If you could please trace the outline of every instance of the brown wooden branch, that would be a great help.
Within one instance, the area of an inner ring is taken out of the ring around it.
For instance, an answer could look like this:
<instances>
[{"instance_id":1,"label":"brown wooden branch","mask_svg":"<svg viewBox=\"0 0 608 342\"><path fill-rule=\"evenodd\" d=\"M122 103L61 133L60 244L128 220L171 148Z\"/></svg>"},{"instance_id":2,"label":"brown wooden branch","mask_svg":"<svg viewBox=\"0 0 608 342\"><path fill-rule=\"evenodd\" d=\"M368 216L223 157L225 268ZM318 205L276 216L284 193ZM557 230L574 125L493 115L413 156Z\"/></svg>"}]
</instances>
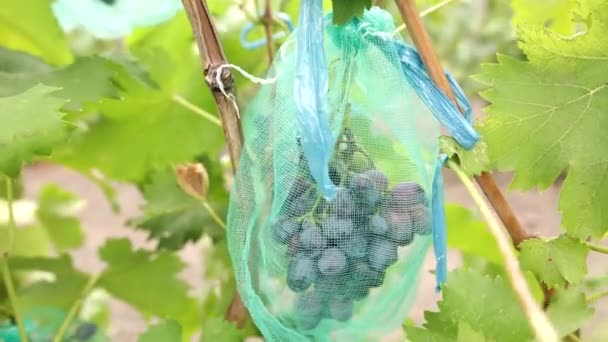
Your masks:
<instances>
[{"instance_id":1,"label":"brown wooden branch","mask_svg":"<svg viewBox=\"0 0 608 342\"><path fill-rule=\"evenodd\" d=\"M272 31L273 22L272 5L272 0L265 0L265 7L263 16L262 21L264 26L266 41L266 50L269 62L269 65L271 65L273 61L273 56L274 52L273 45L274 45Z\"/></svg>"},{"instance_id":2,"label":"brown wooden branch","mask_svg":"<svg viewBox=\"0 0 608 342\"><path fill-rule=\"evenodd\" d=\"M229 154L234 173L237 169L243 144L243 138L238 109L236 105L236 89L234 79L231 72L226 67L220 70L220 66L228 63L223 51L220 41L205 0L182 0L195 36L201 59L205 80L211 91L216 103L224 132ZM236 291L225 315L226 319L234 322L240 327L244 326L248 317L248 313ZM221 72L219 79L221 84L217 81L218 72ZM220 86L222 86L228 97L222 92Z\"/></svg>"},{"instance_id":3,"label":"brown wooden branch","mask_svg":"<svg viewBox=\"0 0 608 342\"><path fill-rule=\"evenodd\" d=\"M458 106L456 99L443 70L438 57L434 50L429 36L426 30L413 0L394 0L397 6L407 27L409 33L418 51L430 77L435 84ZM488 173L484 172L480 175L475 177L477 183L500 218L509 233L515 247L518 247L521 242L531 236L522 226L493 177Z\"/></svg>"}]
</instances>

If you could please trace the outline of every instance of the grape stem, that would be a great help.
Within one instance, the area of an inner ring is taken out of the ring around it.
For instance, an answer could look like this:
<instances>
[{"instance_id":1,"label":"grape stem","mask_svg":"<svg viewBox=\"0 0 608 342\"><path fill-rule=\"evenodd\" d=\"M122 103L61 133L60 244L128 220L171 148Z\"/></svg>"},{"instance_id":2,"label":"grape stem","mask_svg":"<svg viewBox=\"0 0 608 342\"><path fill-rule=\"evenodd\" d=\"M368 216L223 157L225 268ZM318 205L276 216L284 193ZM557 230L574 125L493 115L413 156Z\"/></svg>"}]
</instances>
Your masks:
<instances>
[{"instance_id":1,"label":"grape stem","mask_svg":"<svg viewBox=\"0 0 608 342\"><path fill-rule=\"evenodd\" d=\"M588 303L592 303L606 296L608 296L608 290L607 290L599 292L595 293L594 293L588 296L586 300L587 302Z\"/></svg>"},{"instance_id":2,"label":"grape stem","mask_svg":"<svg viewBox=\"0 0 608 342\"><path fill-rule=\"evenodd\" d=\"M13 282L9 265L9 256L12 251L12 248L14 244L16 229L16 224L14 215L13 200L13 188L12 179L5 175L7 206L9 217L8 228L8 243L7 250L2 251L2 255L0 258L0 270L9 299L10 304L17 324L21 341L25 342L29 341L20 309Z\"/></svg>"},{"instance_id":3,"label":"grape stem","mask_svg":"<svg viewBox=\"0 0 608 342\"><path fill-rule=\"evenodd\" d=\"M214 221L225 230L226 230L226 225L225 223L219 216L207 201L203 199L201 202L203 206L208 212Z\"/></svg>"},{"instance_id":4,"label":"grape stem","mask_svg":"<svg viewBox=\"0 0 608 342\"><path fill-rule=\"evenodd\" d=\"M506 273L513 289L539 341L546 342L551 342L558 341L558 335L539 305L535 301L529 289L523 273L520 268L517 258L511 246L511 242L508 236L479 191L456 162L448 160L448 165L456 174L474 201L488 225L489 229L496 241L505 263Z\"/></svg>"},{"instance_id":5,"label":"grape stem","mask_svg":"<svg viewBox=\"0 0 608 342\"><path fill-rule=\"evenodd\" d=\"M262 23L264 27L264 30L266 38L266 49L267 55L269 62L269 66L273 61L273 44L272 29L273 23L272 4L271 0L265 0L264 12L261 18Z\"/></svg>"},{"instance_id":6,"label":"grape stem","mask_svg":"<svg viewBox=\"0 0 608 342\"><path fill-rule=\"evenodd\" d=\"M79 312L82 305L85 299L86 299L97 283L101 275L97 274L90 277L85 286L81 292L79 296L75 301L70 308L57 333L53 339L53 342L60 342L64 340L64 337L70 325Z\"/></svg>"},{"instance_id":7,"label":"grape stem","mask_svg":"<svg viewBox=\"0 0 608 342\"><path fill-rule=\"evenodd\" d=\"M198 115L217 126L222 128L222 125L219 119L213 115L209 113L203 109L192 103L180 95L175 93L172 98L173 102L181 105L181 106Z\"/></svg>"},{"instance_id":8,"label":"grape stem","mask_svg":"<svg viewBox=\"0 0 608 342\"><path fill-rule=\"evenodd\" d=\"M585 240L585 244L589 249L599 253L608 254L608 246L604 246L602 245L596 244L586 241Z\"/></svg>"}]
</instances>

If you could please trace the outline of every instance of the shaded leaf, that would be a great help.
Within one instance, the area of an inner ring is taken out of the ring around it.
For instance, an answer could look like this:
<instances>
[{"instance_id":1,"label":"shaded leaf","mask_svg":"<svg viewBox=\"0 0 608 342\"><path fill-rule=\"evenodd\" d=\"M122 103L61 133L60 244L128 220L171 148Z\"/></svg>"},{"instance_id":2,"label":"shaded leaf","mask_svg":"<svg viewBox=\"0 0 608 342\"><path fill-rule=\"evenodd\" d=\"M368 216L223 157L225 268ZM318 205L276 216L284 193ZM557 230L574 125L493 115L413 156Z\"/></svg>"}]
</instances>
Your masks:
<instances>
[{"instance_id":1,"label":"shaded leaf","mask_svg":"<svg viewBox=\"0 0 608 342\"><path fill-rule=\"evenodd\" d=\"M43 58L50 63L56 65L69 64L72 60L71 52L66 38L62 30L59 26L51 10L51 0L4 0L0 9L0 45L8 48L26 52Z\"/></svg>"},{"instance_id":2,"label":"shaded leaf","mask_svg":"<svg viewBox=\"0 0 608 342\"><path fill-rule=\"evenodd\" d=\"M149 327L143 334L138 337L138 342L177 342L182 340L182 331L181 327L177 322L173 320L163 321L162 322Z\"/></svg>"},{"instance_id":3,"label":"shaded leaf","mask_svg":"<svg viewBox=\"0 0 608 342\"><path fill-rule=\"evenodd\" d=\"M528 239L520 244L520 261L523 268L531 271L550 288L567 284L577 284L582 280L587 271L586 257L589 250L587 246L575 239L566 235L550 240L539 238Z\"/></svg>"},{"instance_id":4,"label":"shaded leaf","mask_svg":"<svg viewBox=\"0 0 608 342\"><path fill-rule=\"evenodd\" d=\"M470 255L478 256L498 265L502 265L503 261L496 242L484 222L477 217L468 209L456 204L446 204L445 208L446 212L446 221L448 229L448 247L457 249Z\"/></svg>"},{"instance_id":5,"label":"shaded leaf","mask_svg":"<svg viewBox=\"0 0 608 342\"><path fill-rule=\"evenodd\" d=\"M332 0L333 14L333 21L335 25L340 25L344 24L349 21L353 18L362 16L365 9L370 9L372 5L372 0Z\"/></svg>"},{"instance_id":6,"label":"shaded leaf","mask_svg":"<svg viewBox=\"0 0 608 342\"><path fill-rule=\"evenodd\" d=\"M547 309L547 314L554 326L562 337L574 332L579 329L593 316L594 310L588 306L585 295L579 287L570 287L566 289L560 289L551 299L550 305Z\"/></svg>"},{"instance_id":7,"label":"shaded leaf","mask_svg":"<svg viewBox=\"0 0 608 342\"><path fill-rule=\"evenodd\" d=\"M47 232L55 247L59 251L63 251L80 247L84 241L84 235L78 218L72 215L75 207L79 203L79 198L72 193L63 190L57 185L52 184L44 187L39 196L39 206L36 214L42 226Z\"/></svg>"},{"instance_id":8,"label":"shaded leaf","mask_svg":"<svg viewBox=\"0 0 608 342\"><path fill-rule=\"evenodd\" d=\"M64 126L61 120L64 114L58 110L66 101L51 94L58 89L42 85L37 85L19 94L6 97L0 97L0 139L0 172L12 177L17 176L22 166L33 159L37 155L43 155L48 156L51 152L53 146L64 138Z\"/></svg>"}]
</instances>

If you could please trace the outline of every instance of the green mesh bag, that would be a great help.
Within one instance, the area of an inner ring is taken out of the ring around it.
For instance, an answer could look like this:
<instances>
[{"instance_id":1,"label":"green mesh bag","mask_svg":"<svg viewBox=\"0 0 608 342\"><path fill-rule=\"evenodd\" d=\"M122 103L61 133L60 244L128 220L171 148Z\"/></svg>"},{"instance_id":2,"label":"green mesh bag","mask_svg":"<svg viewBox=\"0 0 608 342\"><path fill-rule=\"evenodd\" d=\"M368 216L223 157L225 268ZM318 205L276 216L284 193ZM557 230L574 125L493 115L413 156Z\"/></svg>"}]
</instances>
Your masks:
<instances>
[{"instance_id":1,"label":"green mesh bag","mask_svg":"<svg viewBox=\"0 0 608 342\"><path fill-rule=\"evenodd\" d=\"M414 67L420 68L420 63L403 42L394 36L395 26L389 14L377 7L365 12L364 16L340 27L334 26L330 17L322 18L320 1L302 1L298 28L277 54L269 75L274 81L263 86L243 116L244 146L232 193L228 221L229 248L241 297L263 335L270 341L332 340L375 341L401 325L413 301L422 264L435 235L436 251L445 249L445 234L434 230L433 198L440 170L438 142L441 124L428 105L441 93L430 85L421 97L413 79L408 78L404 61L415 60ZM445 276L445 255L441 254L442 267L437 272ZM322 28L316 38L311 27L316 25Z\"/></svg>"}]
</instances>

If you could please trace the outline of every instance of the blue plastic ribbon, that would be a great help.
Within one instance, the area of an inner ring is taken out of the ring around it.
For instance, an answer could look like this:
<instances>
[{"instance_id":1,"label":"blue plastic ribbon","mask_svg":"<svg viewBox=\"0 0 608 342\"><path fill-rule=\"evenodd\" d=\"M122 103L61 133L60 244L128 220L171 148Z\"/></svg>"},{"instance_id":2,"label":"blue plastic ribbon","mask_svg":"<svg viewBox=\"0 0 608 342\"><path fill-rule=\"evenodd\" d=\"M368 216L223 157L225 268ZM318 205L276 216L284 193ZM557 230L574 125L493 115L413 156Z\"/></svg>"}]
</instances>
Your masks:
<instances>
[{"instance_id":1,"label":"blue plastic ribbon","mask_svg":"<svg viewBox=\"0 0 608 342\"><path fill-rule=\"evenodd\" d=\"M294 99L297 110L296 116L299 128L300 143L312 176L316 182L320 193L329 201L335 197L337 188L329 178L329 163L335 143L329 124L328 107L328 70L323 46L324 26L322 0L302 0L300 6L298 28L296 32L296 58L294 88Z\"/></svg>"},{"instance_id":2,"label":"blue plastic ribbon","mask_svg":"<svg viewBox=\"0 0 608 342\"><path fill-rule=\"evenodd\" d=\"M245 25L241 31L240 36L240 43L245 49L252 50L257 49L265 45L267 41L266 37L257 40L251 41L248 40L247 37L251 31L255 28L256 24L250 22ZM276 14L277 18L283 22L288 28L290 32L293 32L294 26L288 14L281 12ZM273 34L272 39L274 41L282 38L286 36L286 32L281 31Z\"/></svg>"}]
</instances>

